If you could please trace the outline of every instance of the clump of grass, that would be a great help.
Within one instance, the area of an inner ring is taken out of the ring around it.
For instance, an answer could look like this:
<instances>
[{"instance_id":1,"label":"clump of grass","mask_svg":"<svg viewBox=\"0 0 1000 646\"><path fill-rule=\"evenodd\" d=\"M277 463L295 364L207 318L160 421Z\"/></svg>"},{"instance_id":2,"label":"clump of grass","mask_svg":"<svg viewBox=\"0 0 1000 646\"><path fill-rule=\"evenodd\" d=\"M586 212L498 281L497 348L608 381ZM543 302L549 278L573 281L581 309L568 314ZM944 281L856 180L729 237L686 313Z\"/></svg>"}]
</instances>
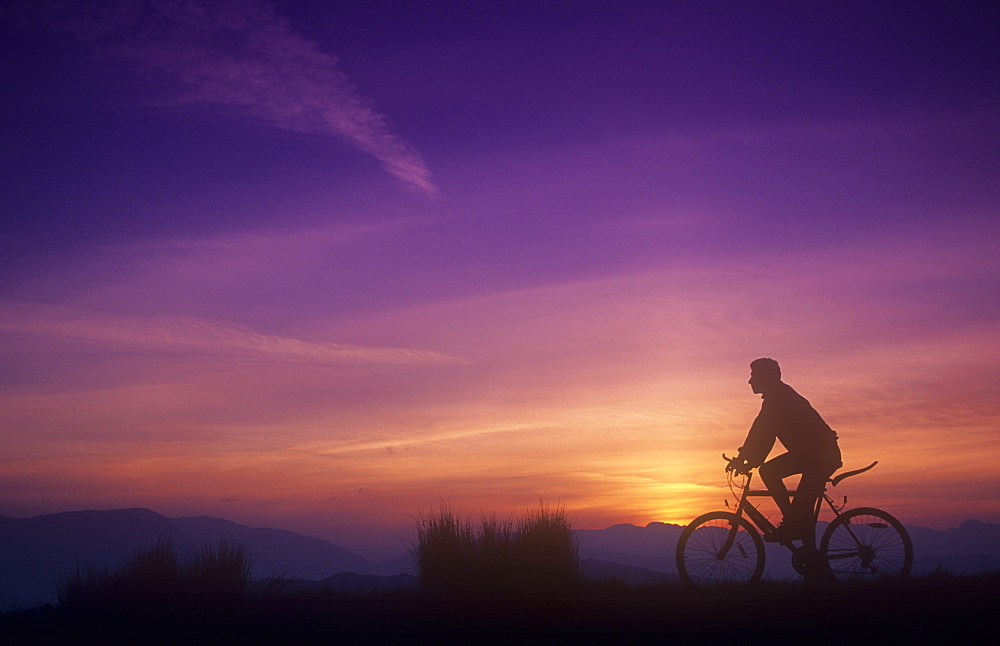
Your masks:
<instances>
[{"instance_id":1,"label":"clump of grass","mask_svg":"<svg viewBox=\"0 0 1000 646\"><path fill-rule=\"evenodd\" d=\"M472 592L518 592L551 590L566 587L579 579L578 548L565 509L542 506L516 518L500 518L496 514L484 515L477 524L459 517L447 505L417 520L417 543L413 551L422 590L433 592L455 593Z\"/></svg>"},{"instance_id":2,"label":"clump of grass","mask_svg":"<svg viewBox=\"0 0 1000 646\"><path fill-rule=\"evenodd\" d=\"M252 560L244 545L222 539L215 545L206 545L188 562L181 572L181 579L187 592L193 597L203 602L226 602L238 600L244 597L250 587L251 579Z\"/></svg>"},{"instance_id":3,"label":"clump of grass","mask_svg":"<svg viewBox=\"0 0 1000 646\"><path fill-rule=\"evenodd\" d=\"M58 603L63 607L81 608L92 604L98 597L106 594L111 575L105 568L92 567L85 567L78 564L75 570L62 576L56 583Z\"/></svg>"},{"instance_id":4,"label":"clump of grass","mask_svg":"<svg viewBox=\"0 0 1000 646\"><path fill-rule=\"evenodd\" d=\"M417 544L413 551L421 586L428 590L441 590L458 587L466 587L472 578L470 573L474 566L478 547L475 533L471 524L468 520L458 518L449 507L443 506L437 511L420 517L417 522Z\"/></svg>"},{"instance_id":5,"label":"clump of grass","mask_svg":"<svg viewBox=\"0 0 1000 646\"><path fill-rule=\"evenodd\" d=\"M61 606L74 609L89 609L114 607L147 608L221 604L237 602L245 597L249 589L252 561L245 547L222 539L217 545L204 547L189 560L182 563L170 541L162 540L150 547L140 549L121 566L114 570L93 567L87 568L80 567L57 582L57 597Z\"/></svg>"},{"instance_id":6,"label":"clump of grass","mask_svg":"<svg viewBox=\"0 0 1000 646\"><path fill-rule=\"evenodd\" d=\"M175 597L179 588L180 572L178 558L169 541L162 540L154 545L140 549L115 571L94 567L85 568L78 566L76 570L63 578L57 584L57 598L63 607L85 608L115 604L142 605L153 605L166 603Z\"/></svg>"},{"instance_id":7,"label":"clump of grass","mask_svg":"<svg viewBox=\"0 0 1000 646\"><path fill-rule=\"evenodd\" d=\"M519 519L515 534L517 539L513 545L517 563L523 571L533 573L536 578L556 584L576 579L579 574L579 561L578 546L565 510L561 508L550 508L540 504L539 508Z\"/></svg>"}]
</instances>

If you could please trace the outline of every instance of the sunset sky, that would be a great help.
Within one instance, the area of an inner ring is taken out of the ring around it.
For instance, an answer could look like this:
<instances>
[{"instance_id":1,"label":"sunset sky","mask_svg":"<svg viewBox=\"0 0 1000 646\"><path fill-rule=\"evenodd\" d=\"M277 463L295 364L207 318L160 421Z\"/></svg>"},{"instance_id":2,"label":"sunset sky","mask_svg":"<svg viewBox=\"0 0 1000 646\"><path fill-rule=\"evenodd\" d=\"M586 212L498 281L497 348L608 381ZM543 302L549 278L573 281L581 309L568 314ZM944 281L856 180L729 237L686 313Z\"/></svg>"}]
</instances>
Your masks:
<instances>
[{"instance_id":1,"label":"sunset sky","mask_svg":"<svg viewBox=\"0 0 1000 646\"><path fill-rule=\"evenodd\" d=\"M208 515L319 536L376 559L400 551L420 514L445 502L462 513L518 511L544 502L566 507L577 527L596 529L617 523L686 522L728 499L720 453L735 453L761 403L746 384L750 360L769 355L839 434L846 467L880 466L843 486L853 505L883 506L907 523L944 529L970 517L1000 523L996 462L1000 446L1000 28L991 2L310 2L111 1L22 3L0 10L0 112L0 515L23 516L78 509L146 507L168 516Z\"/></svg>"}]
</instances>

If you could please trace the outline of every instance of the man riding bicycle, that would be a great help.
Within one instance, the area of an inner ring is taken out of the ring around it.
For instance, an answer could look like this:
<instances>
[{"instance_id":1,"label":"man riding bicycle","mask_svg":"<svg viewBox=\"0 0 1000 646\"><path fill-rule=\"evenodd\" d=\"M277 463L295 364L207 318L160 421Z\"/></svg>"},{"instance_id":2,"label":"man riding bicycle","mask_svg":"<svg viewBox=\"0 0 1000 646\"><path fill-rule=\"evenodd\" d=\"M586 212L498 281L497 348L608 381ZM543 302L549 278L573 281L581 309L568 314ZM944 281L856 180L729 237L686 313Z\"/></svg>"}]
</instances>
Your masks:
<instances>
[{"instance_id":1,"label":"man riding bicycle","mask_svg":"<svg viewBox=\"0 0 1000 646\"><path fill-rule=\"evenodd\" d=\"M778 363L774 359L760 358L752 362L749 384L755 394L762 394L762 406L738 455L726 469L743 473L757 467L761 478L783 515L784 520L774 533L765 536L764 540L781 543L796 539L811 540L814 527L813 507L831 474L842 466L837 434L826 423L805 398L782 381ZM802 474L794 498L790 498L782 479L797 474ZM764 463L777 438L788 451Z\"/></svg>"}]
</instances>

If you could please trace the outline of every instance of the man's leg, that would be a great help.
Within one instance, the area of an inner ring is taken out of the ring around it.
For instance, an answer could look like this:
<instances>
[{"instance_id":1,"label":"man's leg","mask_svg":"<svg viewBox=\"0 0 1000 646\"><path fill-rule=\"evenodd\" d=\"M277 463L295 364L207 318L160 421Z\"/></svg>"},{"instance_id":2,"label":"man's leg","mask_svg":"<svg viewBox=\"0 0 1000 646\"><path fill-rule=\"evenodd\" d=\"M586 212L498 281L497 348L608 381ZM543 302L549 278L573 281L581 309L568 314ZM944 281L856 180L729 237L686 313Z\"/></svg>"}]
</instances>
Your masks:
<instances>
[{"instance_id":1,"label":"man's leg","mask_svg":"<svg viewBox=\"0 0 1000 646\"><path fill-rule=\"evenodd\" d=\"M836 457L799 462L802 474L791 506L790 515L791 522L803 530L807 538L812 538L814 543L815 519L815 505L824 491L828 479L841 465L838 451Z\"/></svg>"},{"instance_id":2,"label":"man's leg","mask_svg":"<svg viewBox=\"0 0 1000 646\"><path fill-rule=\"evenodd\" d=\"M832 471L828 472L824 470L818 472L813 470L807 470L803 472L791 505L791 516L800 527L807 527L812 522L815 503L823 491L825 485Z\"/></svg>"},{"instance_id":3,"label":"man's leg","mask_svg":"<svg viewBox=\"0 0 1000 646\"><path fill-rule=\"evenodd\" d=\"M830 473L807 470L802 473L791 507L790 513L787 517L800 535L806 546L815 547L815 504L822 492Z\"/></svg>"},{"instance_id":4,"label":"man's leg","mask_svg":"<svg viewBox=\"0 0 1000 646\"><path fill-rule=\"evenodd\" d=\"M829 568L829 563L821 556L816 548L815 525L815 504L822 494L827 481L834 471L841 466L838 459L835 467L829 460L825 466L806 470L802 475L792 505L792 516L801 528L802 548L805 560L804 581L808 583L825 583L836 579Z\"/></svg>"},{"instance_id":5,"label":"man's leg","mask_svg":"<svg viewBox=\"0 0 1000 646\"><path fill-rule=\"evenodd\" d=\"M801 467L797 458L789 453L785 453L763 464L758 471L765 486L777 504L786 522L792 517L792 505L787 488L784 484L783 479L801 472Z\"/></svg>"}]
</instances>

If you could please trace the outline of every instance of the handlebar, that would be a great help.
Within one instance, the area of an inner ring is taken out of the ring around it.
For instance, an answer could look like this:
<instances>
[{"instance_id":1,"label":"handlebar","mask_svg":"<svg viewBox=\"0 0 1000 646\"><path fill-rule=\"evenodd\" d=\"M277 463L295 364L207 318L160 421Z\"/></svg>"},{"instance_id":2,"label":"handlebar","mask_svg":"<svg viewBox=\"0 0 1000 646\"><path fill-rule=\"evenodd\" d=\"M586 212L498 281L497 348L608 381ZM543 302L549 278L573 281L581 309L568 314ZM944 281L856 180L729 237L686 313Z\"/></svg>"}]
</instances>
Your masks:
<instances>
[{"instance_id":1,"label":"handlebar","mask_svg":"<svg viewBox=\"0 0 1000 646\"><path fill-rule=\"evenodd\" d=\"M728 457L724 452L721 457L728 463L726 467L726 472L735 471L739 475L749 475L750 469L744 464L736 464L739 460L739 456L732 458Z\"/></svg>"},{"instance_id":2,"label":"handlebar","mask_svg":"<svg viewBox=\"0 0 1000 646\"><path fill-rule=\"evenodd\" d=\"M752 468L748 467L744 464L738 465L735 463L739 460L739 456L731 458L724 453L722 455L723 460L727 462L726 472L735 471L739 475L748 475ZM878 464L878 460L869 465L860 469L842 473L833 478L830 478L826 481L835 486L844 479L856 475L863 473L871 469Z\"/></svg>"}]
</instances>

